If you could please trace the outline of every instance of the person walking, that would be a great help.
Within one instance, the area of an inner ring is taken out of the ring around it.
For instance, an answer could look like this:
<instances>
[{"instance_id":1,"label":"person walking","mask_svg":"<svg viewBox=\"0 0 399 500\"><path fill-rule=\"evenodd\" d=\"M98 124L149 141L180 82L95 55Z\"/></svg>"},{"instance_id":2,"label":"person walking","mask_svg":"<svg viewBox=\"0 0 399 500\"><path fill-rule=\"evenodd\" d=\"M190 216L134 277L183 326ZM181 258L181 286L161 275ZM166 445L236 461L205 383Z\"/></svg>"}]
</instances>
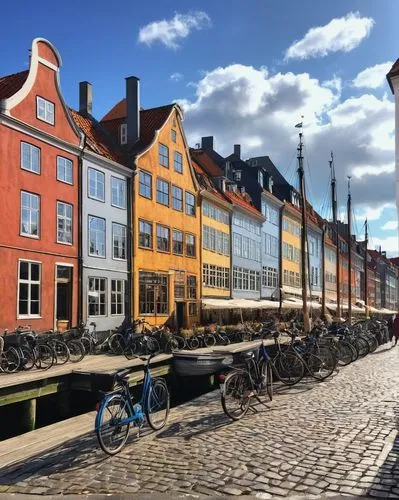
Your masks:
<instances>
[{"instance_id":1,"label":"person walking","mask_svg":"<svg viewBox=\"0 0 399 500\"><path fill-rule=\"evenodd\" d=\"M399 337L399 316L397 313L396 315L393 324L393 337L395 338L394 345L395 346L397 345Z\"/></svg>"}]
</instances>

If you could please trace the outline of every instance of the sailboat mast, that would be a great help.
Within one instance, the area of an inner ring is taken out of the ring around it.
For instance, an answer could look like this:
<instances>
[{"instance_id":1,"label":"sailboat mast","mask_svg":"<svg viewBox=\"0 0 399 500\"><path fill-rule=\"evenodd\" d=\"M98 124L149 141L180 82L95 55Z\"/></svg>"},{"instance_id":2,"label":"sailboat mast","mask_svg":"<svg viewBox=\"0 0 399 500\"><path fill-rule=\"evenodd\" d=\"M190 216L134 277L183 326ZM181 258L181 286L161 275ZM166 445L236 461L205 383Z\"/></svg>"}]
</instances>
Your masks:
<instances>
[{"instance_id":1,"label":"sailboat mast","mask_svg":"<svg viewBox=\"0 0 399 500\"><path fill-rule=\"evenodd\" d=\"M348 175L348 194L347 207L348 229L348 244L349 248L348 253L348 313L349 325L352 321L352 253L351 249L352 245L352 231L351 208L351 202L350 181L351 177Z\"/></svg>"},{"instance_id":2,"label":"sailboat mast","mask_svg":"<svg viewBox=\"0 0 399 500\"><path fill-rule=\"evenodd\" d=\"M368 269L367 260L368 252L367 254L368 238L368 222L366 218L365 225L365 244L364 265L364 291L365 313L367 319L369 317L368 306Z\"/></svg>"},{"instance_id":3,"label":"sailboat mast","mask_svg":"<svg viewBox=\"0 0 399 500\"><path fill-rule=\"evenodd\" d=\"M340 318L341 314L340 307L341 295L340 282L341 284L340 275L340 270L339 247L339 229L337 217L337 200L336 185L335 170L334 163L333 152L331 152L331 158L329 162L331 171L331 191L332 201L333 221L333 225L335 234L336 252L336 300L337 304L336 309L336 316Z\"/></svg>"},{"instance_id":4,"label":"sailboat mast","mask_svg":"<svg viewBox=\"0 0 399 500\"><path fill-rule=\"evenodd\" d=\"M298 170L299 184L301 195L302 228L301 235L301 267L302 289L304 329L305 333L310 332L310 323L307 300L307 280L306 265L307 261L306 256L307 228L307 224L306 195L302 152L303 148L302 137L302 130L299 134L299 145L297 149L298 153L297 160L298 158Z\"/></svg>"}]
</instances>

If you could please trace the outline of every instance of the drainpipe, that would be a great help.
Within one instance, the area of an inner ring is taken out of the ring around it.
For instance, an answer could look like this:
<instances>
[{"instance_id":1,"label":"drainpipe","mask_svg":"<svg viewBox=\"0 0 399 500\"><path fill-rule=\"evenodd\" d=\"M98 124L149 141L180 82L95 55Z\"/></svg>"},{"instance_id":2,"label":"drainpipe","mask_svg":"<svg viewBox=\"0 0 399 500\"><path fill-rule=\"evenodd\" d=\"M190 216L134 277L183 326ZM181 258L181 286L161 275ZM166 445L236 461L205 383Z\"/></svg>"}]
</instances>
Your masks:
<instances>
[{"instance_id":1,"label":"drainpipe","mask_svg":"<svg viewBox=\"0 0 399 500\"><path fill-rule=\"evenodd\" d=\"M78 326L83 322L83 239L82 235L83 231L83 162L84 150L86 146L86 135L84 135L83 144L78 161L78 202L79 206L78 213L78 310Z\"/></svg>"},{"instance_id":2,"label":"drainpipe","mask_svg":"<svg viewBox=\"0 0 399 500\"><path fill-rule=\"evenodd\" d=\"M282 205L280 209L279 218L279 237L280 241L279 250L279 321L282 321L282 289L283 280L282 257L282 253L283 243L282 239L283 223L283 219L284 205Z\"/></svg>"},{"instance_id":3,"label":"drainpipe","mask_svg":"<svg viewBox=\"0 0 399 500\"><path fill-rule=\"evenodd\" d=\"M128 267L130 286L129 284L130 295L129 299L130 309L129 320L134 319L134 308L137 300L135 291L134 280L134 264L136 256L136 230L135 201L135 178L138 173L138 169L136 161L136 158L133 158L132 167L131 190L130 208L128 212L128 217L130 216L130 220L128 219L128 223L131 235L129 239L131 247L129 254L129 262Z\"/></svg>"}]
</instances>

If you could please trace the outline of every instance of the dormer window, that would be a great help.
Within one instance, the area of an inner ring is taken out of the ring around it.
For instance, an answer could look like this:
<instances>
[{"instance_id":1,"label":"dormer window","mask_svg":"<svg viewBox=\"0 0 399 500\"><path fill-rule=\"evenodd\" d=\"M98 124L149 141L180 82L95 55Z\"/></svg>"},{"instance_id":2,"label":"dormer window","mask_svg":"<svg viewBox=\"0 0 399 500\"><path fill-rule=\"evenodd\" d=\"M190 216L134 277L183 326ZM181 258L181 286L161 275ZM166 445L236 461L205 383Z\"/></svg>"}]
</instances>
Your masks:
<instances>
[{"instance_id":1,"label":"dormer window","mask_svg":"<svg viewBox=\"0 0 399 500\"><path fill-rule=\"evenodd\" d=\"M55 109L54 103L48 101L41 97L37 96L37 118L48 123L52 125L54 125L54 107Z\"/></svg>"},{"instance_id":2,"label":"dormer window","mask_svg":"<svg viewBox=\"0 0 399 500\"><path fill-rule=\"evenodd\" d=\"M262 170L259 170L258 173L258 182L263 188L264 184L264 181L263 174Z\"/></svg>"},{"instance_id":3,"label":"dormer window","mask_svg":"<svg viewBox=\"0 0 399 500\"><path fill-rule=\"evenodd\" d=\"M241 170L236 170L238 171L234 171L234 180L238 182L242 181L241 180Z\"/></svg>"},{"instance_id":4,"label":"dormer window","mask_svg":"<svg viewBox=\"0 0 399 500\"><path fill-rule=\"evenodd\" d=\"M273 188L273 179L271 175L269 178L269 192L271 192L272 194Z\"/></svg>"},{"instance_id":5,"label":"dormer window","mask_svg":"<svg viewBox=\"0 0 399 500\"><path fill-rule=\"evenodd\" d=\"M120 143L123 145L127 144L127 124L121 124L120 127Z\"/></svg>"}]
</instances>

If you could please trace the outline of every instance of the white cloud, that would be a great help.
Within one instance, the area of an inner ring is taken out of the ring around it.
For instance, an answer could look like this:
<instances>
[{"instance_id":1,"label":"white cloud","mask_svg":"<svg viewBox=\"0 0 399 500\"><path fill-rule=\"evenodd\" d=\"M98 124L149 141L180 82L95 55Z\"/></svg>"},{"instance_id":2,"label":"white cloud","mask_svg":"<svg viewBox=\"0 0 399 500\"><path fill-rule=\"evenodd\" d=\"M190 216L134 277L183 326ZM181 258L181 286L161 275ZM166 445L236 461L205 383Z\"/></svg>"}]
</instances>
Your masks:
<instances>
[{"instance_id":1,"label":"white cloud","mask_svg":"<svg viewBox=\"0 0 399 500\"><path fill-rule=\"evenodd\" d=\"M359 12L351 12L344 17L332 19L329 23L323 26L314 27L309 30L302 39L294 42L286 51L285 56L285 60L296 59L307 59L313 57L323 57L330 53L339 51L348 52L352 50L358 46L364 38L368 36L374 24L373 18L361 17Z\"/></svg>"},{"instance_id":2,"label":"white cloud","mask_svg":"<svg viewBox=\"0 0 399 500\"><path fill-rule=\"evenodd\" d=\"M151 46L155 41L161 43L170 49L175 49L179 48L179 42L186 37L194 30L200 30L210 26L211 22L210 18L204 11L197 11L186 14L176 13L172 19L167 20L165 19L152 22L139 29L138 42Z\"/></svg>"},{"instance_id":3,"label":"white cloud","mask_svg":"<svg viewBox=\"0 0 399 500\"><path fill-rule=\"evenodd\" d=\"M380 87L386 84L386 75L392 67L393 63L392 61L387 61L387 62L375 65L364 70L358 73L352 83L353 86L359 88L366 88L375 89Z\"/></svg>"},{"instance_id":4,"label":"white cloud","mask_svg":"<svg viewBox=\"0 0 399 500\"><path fill-rule=\"evenodd\" d=\"M378 220L381 216L385 209L389 209L394 208L395 205L392 203L386 203L381 205L373 206L363 206L361 214L358 211L355 215L357 220L363 222L367 219L369 222Z\"/></svg>"},{"instance_id":5,"label":"white cloud","mask_svg":"<svg viewBox=\"0 0 399 500\"><path fill-rule=\"evenodd\" d=\"M355 98L341 99L341 81L336 77L333 82L321 82L307 73L296 74L292 72L272 74L265 68L235 64L225 67L218 67L203 74L195 86L193 99L179 101L185 111L185 125L189 142L193 144L198 143L201 136L215 135L216 149L223 155L231 154L234 144L242 143L243 157L269 155L284 176L293 183L296 177L295 166L295 154L298 140L296 124L304 114L305 162L307 169L307 183L310 200L316 209L320 208L327 189L329 171L328 162L331 150L333 150L337 175L339 202L345 204L346 190L346 175L352 175L352 191L354 204L359 206L363 219L368 206L378 211L374 217L379 218L385 205L392 204L395 197L395 183L392 175L394 160L394 104L385 97L379 98L368 93Z\"/></svg>"},{"instance_id":6,"label":"white cloud","mask_svg":"<svg viewBox=\"0 0 399 500\"><path fill-rule=\"evenodd\" d=\"M183 73L175 72L170 75L169 79L174 82L177 82L183 79L184 77Z\"/></svg>"},{"instance_id":7,"label":"white cloud","mask_svg":"<svg viewBox=\"0 0 399 500\"><path fill-rule=\"evenodd\" d=\"M380 245L382 250L387 252L387 257L394 257L399 255L399 238L396 236L389 236L391 237L383 238L373 237L370 242L368 246L370 248L379 249Z\"/></svg>"},{"instance_id":8,"label":"white cloud","mask_svg":"<svg viewBox=\"0 0 399 500\"><path fill-rule=\"evenodd\" d=\"M392 220L394 221L389 221L384 224L381 228L383 230L397 230L398 228L398 221L396 220Z\"/></svg>"}]
</instances>

